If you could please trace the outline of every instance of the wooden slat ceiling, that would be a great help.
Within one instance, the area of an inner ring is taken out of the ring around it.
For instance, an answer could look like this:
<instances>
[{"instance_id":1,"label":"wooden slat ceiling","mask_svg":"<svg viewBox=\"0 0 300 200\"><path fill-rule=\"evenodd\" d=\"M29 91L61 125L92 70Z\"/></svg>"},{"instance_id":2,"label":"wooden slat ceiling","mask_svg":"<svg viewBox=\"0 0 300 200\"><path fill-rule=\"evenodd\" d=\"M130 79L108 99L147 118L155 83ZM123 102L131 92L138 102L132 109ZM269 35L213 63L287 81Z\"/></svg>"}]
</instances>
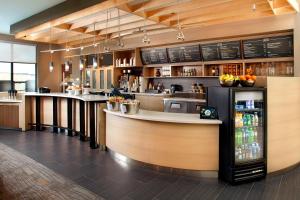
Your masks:
<instances>
[{"instance_id":1,"label":"wooden slat ceiling","mask_svg":"<svg viewBox=\"0 0 300 200\"><path fill-rule=\"evenodd\" d=\"M295 13L297 10L294 5L297 0L162 0L109 0L69 15L40 25L18 33L14 36L18 39L21 39L42 42L48 42L58 44L66 44L70 46L79 45L83 43L92 43L96 35L97 41L109 38L118 38L119 34L123 37L139 35L146 29L151 34L177 30L178 18L183 29L215 25L220 24L238 21L247 20L291 13Z\"/></svg>"}]
</instances>

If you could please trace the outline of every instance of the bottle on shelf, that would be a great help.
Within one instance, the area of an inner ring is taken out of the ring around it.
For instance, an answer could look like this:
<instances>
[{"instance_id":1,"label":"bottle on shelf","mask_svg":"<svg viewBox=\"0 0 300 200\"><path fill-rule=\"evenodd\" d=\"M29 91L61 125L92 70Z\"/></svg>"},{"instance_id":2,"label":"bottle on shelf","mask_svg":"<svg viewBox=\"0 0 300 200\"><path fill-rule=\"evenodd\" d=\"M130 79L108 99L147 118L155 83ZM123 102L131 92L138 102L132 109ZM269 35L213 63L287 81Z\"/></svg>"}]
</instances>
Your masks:
<instances>
[{"instance_id":1,"label":"bottle on shelf","mask_svg":"<svg viewBox=\"0 0 300 200\"><path fill-rule=\"evenodd\" d=\"M254 118L253 122L253 126L259 126L259 119L257 111L256 113L255 111L254 115L253 119Z\"/></svg>"}]
</instances>

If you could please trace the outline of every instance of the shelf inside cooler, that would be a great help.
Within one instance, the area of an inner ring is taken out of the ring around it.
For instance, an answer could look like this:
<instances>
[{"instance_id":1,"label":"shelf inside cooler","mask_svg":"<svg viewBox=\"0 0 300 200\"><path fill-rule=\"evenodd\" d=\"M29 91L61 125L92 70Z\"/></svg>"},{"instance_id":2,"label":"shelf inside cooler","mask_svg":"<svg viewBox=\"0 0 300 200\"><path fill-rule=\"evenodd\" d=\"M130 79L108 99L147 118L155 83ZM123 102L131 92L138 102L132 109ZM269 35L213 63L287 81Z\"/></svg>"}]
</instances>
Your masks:
<instances>
[{"instance_id":1,"label":"shelf inside cooler","mask_svg":"<svg viewBox=\"0 0 300 200\"><path fill-rule=\"evenodd\" d=\"M243 126L235 127L235 129L249 128L263 128L263 126L262 125L254 126L256 125L245 126L247 125Z\"/></svg>"},{"instance_id":2,"label":"shelf inside cooler","mask_svg":"<svg viewBox=\"0 0 300 200\"><path fill-rule=\"evenodd\" d=\"M255 108L253 109L235 109L236 112L261 112L264 110L260 108Z\"/></svg>"}]
</instances>

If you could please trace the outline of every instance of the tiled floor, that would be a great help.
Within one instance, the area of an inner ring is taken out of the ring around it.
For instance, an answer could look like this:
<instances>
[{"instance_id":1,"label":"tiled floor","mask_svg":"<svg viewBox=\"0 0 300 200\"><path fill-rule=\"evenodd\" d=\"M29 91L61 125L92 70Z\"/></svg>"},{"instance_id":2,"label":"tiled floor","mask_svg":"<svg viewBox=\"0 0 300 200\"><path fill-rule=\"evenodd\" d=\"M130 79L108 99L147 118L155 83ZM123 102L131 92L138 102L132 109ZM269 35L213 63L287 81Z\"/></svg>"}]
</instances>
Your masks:
<instances>
[{"instance_id":1,"label":"tiled floor","mask_svg":"<svg viewBox=\"0 0 300 200\"><path fill-rule=\"evenodd\" d=\"M181 199L189 199L202 200L218 199L239 200L243 199L294 200L300 199L300 167L280 175L270 176L266 179L258 182L246 184L239 186L231 186L216 179L206 178L196 178L160 173L144 167L131 167L122 162L114 160L108 153L97 150L90 150L88 142L80 142L77 137L70 137L62 135L56 135L46 131L42 132L27 132L26 134L14 131L0 130L0 142L5 144L30 157L58 173L66 177L71 179L80 185L107 199L130 200L157 199L168 199L172 200Z\"/></svg>"}]
</instances>

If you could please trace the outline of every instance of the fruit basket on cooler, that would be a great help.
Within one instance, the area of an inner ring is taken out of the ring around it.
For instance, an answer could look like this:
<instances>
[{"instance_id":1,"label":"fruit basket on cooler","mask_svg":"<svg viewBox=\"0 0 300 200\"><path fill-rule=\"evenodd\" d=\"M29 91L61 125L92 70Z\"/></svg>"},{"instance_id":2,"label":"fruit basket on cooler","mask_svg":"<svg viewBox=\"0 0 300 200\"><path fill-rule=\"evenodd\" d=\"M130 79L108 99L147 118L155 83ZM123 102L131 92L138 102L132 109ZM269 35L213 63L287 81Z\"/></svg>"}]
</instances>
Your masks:
<instances>
[{"instance_id":1,"label":"fruit basket on cooler","mask_svg":"<svg viewBox=\"0 0 300 200\"><path fill-rule=\"evenodd\" d=\"M239 84L239 78L238 76L234 76L231 74L224 74L219 77L220 85L223 87L237 87Z\"/></svg>"},{"instance_id":2,"label":"fruit basket on cooler","mask_svg":"<svg viewBox=\"0 0 300 200\"><path fill-rule=\"evenodd\" d=\"M244 87L253 87L255 85L256 77L255 75L244 75L246 76L242 76L238 77L240 78L240 84Z\"/></svg>"}]
</instances>

